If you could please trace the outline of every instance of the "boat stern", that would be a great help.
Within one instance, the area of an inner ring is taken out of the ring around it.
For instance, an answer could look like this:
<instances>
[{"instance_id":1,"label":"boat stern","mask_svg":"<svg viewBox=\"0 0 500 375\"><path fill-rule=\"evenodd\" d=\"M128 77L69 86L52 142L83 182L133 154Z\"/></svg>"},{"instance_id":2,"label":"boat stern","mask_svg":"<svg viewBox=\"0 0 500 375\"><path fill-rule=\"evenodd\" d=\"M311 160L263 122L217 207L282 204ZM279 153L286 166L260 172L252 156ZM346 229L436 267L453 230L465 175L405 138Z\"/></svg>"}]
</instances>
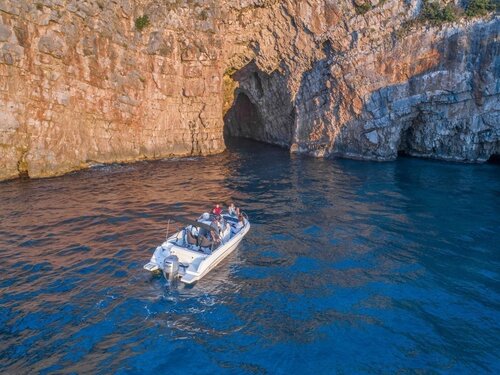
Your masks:
<instances>
[{"instance_id":1,"label":"boat stern","mask_svg":"<svg viewBox=\"0 0 500 375\"><path fill-rule=\"evenodd\" d=\"M160 269L158 265L156 263L152 262L148 262L147 264L143 266L144 269L148 271L153 272L158 271Z\"/></svg>"},{"instance_id":2,"label":"boat stern","mask_svg":"<svg viewBox=\"0 0 500 375\"><path fill-rule=\"evenodd\" d=\"M147 264L143 266L144 269L151 272L155 272L161 270L165 260L170 254L170 248L169 244L165 242L165 243L157 247L150 260Z\"/></svg>"}]
</instances>

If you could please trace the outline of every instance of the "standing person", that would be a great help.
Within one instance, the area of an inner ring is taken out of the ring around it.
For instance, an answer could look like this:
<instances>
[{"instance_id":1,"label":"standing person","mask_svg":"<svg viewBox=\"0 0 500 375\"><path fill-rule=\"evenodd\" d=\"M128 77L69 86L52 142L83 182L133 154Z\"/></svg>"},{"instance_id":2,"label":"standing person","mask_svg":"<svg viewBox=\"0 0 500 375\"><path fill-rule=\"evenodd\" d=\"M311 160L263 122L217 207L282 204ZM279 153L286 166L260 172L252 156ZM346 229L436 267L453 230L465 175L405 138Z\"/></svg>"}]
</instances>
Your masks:
<instances>
[{"instance_id":1,"label":"standing person","mask_svg":"<svg viewBox=\"0 0 500 375\"><path fill-rule=\"evenodd\" d=\"M222 209L220 205L220 204L217 203L213 209L212 212L215 216L218 216L222 214Z\"/></svg>"}]
</instances>

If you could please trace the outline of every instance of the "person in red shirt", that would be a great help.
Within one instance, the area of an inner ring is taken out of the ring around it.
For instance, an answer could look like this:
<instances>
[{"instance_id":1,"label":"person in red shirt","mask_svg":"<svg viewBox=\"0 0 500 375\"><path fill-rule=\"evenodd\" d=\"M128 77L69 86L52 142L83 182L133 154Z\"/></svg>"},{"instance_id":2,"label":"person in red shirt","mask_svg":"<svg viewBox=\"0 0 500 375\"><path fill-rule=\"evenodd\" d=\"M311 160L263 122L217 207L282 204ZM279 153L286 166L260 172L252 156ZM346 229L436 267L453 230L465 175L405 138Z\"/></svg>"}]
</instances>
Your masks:
<instances>
[{"instance_id":1,"label":"person in red shirt","mask_svg":"<svg viewBox=\"0 0 500 375\"><path fill-rule=\"evenodd\" d=\"M220 205L221 204L216 204L212 211L213 214L217 216L218 216L222 214L222 209Z\"/></svg>"}]
</instances>

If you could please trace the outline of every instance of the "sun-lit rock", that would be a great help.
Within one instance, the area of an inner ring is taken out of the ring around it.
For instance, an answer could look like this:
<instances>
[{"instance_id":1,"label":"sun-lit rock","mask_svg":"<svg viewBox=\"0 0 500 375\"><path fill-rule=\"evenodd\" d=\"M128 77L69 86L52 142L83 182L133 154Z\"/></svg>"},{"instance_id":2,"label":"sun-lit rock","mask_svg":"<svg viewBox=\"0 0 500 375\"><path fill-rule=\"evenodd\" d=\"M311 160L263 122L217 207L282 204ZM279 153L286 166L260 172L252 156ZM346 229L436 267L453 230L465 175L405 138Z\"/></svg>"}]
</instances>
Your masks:
<instances>
[{"instance_id":1,"label":"sun-lit rock","mask_svg":"<svg viewBox=\"0 0 500 375\"><path fill-rule=\"evenodd\" d=\"M499 152L499 77L497 57L499 26L498 18L475 19L437 27L417 26L409 32L402 31L418 9L418 1L389 0L385 2L374 1L368 11L361 15L352 0L328 1L323 0L173 1L147 0L88 1L58 0L35 2L24 0L0 0L0 108L2 119L0 145L0 180L26 174L32 177L53 176L97 163L120 162L175 156L213 154L224 150L223 133L249 137L283 146L319 157L340 156L382 160L393 160L399 151L413 155L467 161L482 161ZM135 20L145 14L150 23L141 30L136 29Z\"/></svg>"}]
</instances>

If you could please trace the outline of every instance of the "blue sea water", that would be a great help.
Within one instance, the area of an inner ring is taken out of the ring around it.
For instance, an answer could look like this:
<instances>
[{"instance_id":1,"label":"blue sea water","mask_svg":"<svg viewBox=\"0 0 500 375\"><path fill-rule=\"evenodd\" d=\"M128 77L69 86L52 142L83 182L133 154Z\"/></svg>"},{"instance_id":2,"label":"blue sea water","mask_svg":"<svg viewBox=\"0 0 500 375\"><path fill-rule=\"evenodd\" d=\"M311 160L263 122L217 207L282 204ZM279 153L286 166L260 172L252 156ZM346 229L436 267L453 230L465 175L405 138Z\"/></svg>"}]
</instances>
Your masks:
<instances>
[{"instance_id":1,"label":"blue sea water","mask_svg":"<svg viewBox=\"0 0 500 375\"><path fill-rule=\"evenodd\" d=\"M386 163L315 159L291 155L285 150L253 142L238 141L224 155L100 167L52 179L0 183L0 373L17 374L48 373L187 374L330 374L379 373L500 374L500 167L496 165L466 165L404 158ZM165 236L167 217L181 213L194 217L214 203L234 199L249 215L253 227L238 249L222 264L193 287L169 285L164 279L151 277L142 267Z\"/></svg>"}]
</instances>

